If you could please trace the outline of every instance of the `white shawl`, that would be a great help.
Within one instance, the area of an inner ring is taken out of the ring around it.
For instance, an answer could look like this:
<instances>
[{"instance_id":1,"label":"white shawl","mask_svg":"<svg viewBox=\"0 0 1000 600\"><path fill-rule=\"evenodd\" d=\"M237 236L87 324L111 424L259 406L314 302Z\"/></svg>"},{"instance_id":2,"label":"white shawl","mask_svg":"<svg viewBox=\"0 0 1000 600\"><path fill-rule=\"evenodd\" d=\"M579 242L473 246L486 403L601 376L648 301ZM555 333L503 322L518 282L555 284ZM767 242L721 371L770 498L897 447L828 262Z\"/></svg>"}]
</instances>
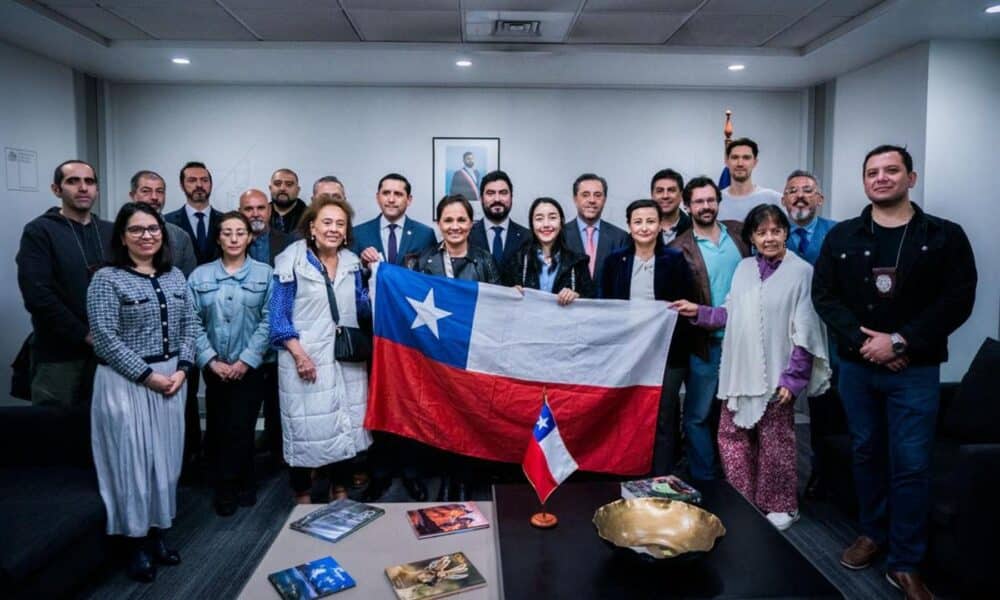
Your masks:
<instances>
[{"instance_id":1,"label":"white shawl","mask_svg":"<svg viewBox=\"0 0 1000 600\"><path fill-rule=\"evenodd\" d=\"M766 281L761 281L756 257L745 258L739 264L734 274L730 291L725 304L728 314L720 365L719 396L734 413L733 423L742 428L750 429L759 421L770 401L774 400L781 373L786 368L794 346L801 346L813 356L812 371L805 393L809 396L819 395L828 389L831 375L825 326L814 309L811 298L812 266L792 252L786 252L781 264Z\"/></svg>"}]
</instances>

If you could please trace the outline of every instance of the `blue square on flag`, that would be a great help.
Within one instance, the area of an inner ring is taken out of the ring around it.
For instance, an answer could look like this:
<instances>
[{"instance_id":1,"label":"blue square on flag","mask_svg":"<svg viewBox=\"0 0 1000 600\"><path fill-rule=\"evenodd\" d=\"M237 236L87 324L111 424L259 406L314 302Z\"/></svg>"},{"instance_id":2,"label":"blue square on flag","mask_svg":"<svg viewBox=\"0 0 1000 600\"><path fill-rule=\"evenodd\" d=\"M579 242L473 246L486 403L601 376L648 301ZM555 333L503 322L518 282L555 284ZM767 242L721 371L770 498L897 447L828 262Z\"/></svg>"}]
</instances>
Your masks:
<instances>
[{"instance_id":1,"label":"blue square on flag","mask_svg":"<svg viewBox=\"0 0 1000 600\"><path fill-rule=\"evenodd\" d=\"M460 368L466 368L479 285L475 282L422 274L394 265L382 263L378 266L375 299L378 308L374 325L375 336L418 350L426 356L439 362Z\"/></svg>"}]
</instances>

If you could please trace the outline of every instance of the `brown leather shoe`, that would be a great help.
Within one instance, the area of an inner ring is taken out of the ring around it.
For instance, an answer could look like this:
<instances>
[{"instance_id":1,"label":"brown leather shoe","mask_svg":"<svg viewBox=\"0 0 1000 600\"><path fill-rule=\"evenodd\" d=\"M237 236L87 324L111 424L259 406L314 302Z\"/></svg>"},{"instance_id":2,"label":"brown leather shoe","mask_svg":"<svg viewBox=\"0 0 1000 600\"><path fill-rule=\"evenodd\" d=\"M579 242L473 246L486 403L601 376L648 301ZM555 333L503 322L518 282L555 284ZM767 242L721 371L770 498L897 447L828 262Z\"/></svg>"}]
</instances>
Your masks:
<instances>
[{"instance_id":1,"label":"brown leather shoe","mask_svg":"<svg viewBox=\"0 0 1000 600\"><path fill-rule=\"evenodd\" d=\"M870 538L866 536L860 536L843 552L840 563L845 567L854 570L858 570L866 568L871 564L872 560L879 550L878 545Z\"/></svg>"},{"instance_id":2,"label":"brown leather shoe","mask_svg":"<svg viewBox=\"0 0 1000 600\"><path fill-rule=\"evenodd\" d=\"M906 600L933 600L934 596L927 587L919 573L913 572L890 571L886 573L886 579L896 588L904 592Z\"/></svg>"}]
</instances>

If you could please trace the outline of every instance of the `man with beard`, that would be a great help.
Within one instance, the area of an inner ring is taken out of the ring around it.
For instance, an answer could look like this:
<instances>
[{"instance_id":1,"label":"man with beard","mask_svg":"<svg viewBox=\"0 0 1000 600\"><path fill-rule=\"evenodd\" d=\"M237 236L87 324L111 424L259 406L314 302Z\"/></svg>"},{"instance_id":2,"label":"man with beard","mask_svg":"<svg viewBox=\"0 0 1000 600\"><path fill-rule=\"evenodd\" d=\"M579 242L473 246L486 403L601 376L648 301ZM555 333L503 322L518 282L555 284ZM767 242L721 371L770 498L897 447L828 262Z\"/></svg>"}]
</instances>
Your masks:
<instances>
[{"instance_id":1,"label":"man with beard","mask_svg":"<svg viewBox=\"0 0 1000 600\"><path fill-rule=\"evenodd\" d=\"M473 203L481 199L481 186L480 173L475 167L475 159L472 152L464 152L462 159L463 163L461 168L454 172L451 180L448 194L453 195L462 195L468 200Z\"/></svg>"},{"instance_id":2,"label":"man with beard","mask_svg":"<svg viewBox=\"0 0 1000 600\"><path fill-rule=\"evenodd\" d=\"M733 275L740 261L750 253L742 238L742 223L738 221L718 221L720 190L710 178L702 176L690 180L683 190L683 201L692 216L692 229L678 236L669 246L682 251L692 273L695 297L690 300L700 305L717 307L723 305L728 295ZM716 425L712 416L718 384L723 330L710 331L693 328L689 333L691 353L686 381L686 392L683 409L683 425L690 476L698 480L710 480L719 476L719 464L715 445Z\"/></svg>"},{"instance_id":3,"label":"man with beard","mask_svg":"<svg viewBox=\"0 0 1000 600\"><path fill-rule=\"evenodd\" d=\"M238 209L250 222L253 239L248 250L250 257L260 262L273 266L275 257L295 239L281 230L270 227L272 206L268 203L266 195L259 189L248 189L239 196L239 205Z\"/></svg>"},{"instance_id":4,"label":"man with beard","mask_svg":"<svg viewBox=\"0 0 1000 600\"><path fill-rule=\"evenodd\" d=\"M752 208L760 204L778 204L782 196L774 190L757 186L752 180L752 173L758 162L758 145L750 138L740 138L730 142L726 149L726 165L730 172L731 182L727 188L722 190L718 218L722 220L736 220L742 222Z\"/></svg>"},{"instance_id":5,"label":"man with beard","mask_svg":"<svg viewBox=\"0 0 1000 600\"><path fill-rule=\"evenodd\" d=\"M782 203L793 225L787 243L789 248L814 266L824 240L828 232L837 222L818 216L819 210L825 200L817 179L812 173L802 170L795 170L787 177Z\"/></svg>"},{"instance_id":6,"label":"man with beard","mask_svg":"<svg viewBox=\"0 0 1000 600\"><path fill-rule=\"evenodd\" d=\"M222 214L210 206L210 197L212 190L212 176L204 163L192 161L185 164L180 171L179 180L187 200L184 207L164 215L164 220L181 228L193 240L196 259L199 265L210 262L219 256L220 250L217 242ZM183 476L187 478L191 477L202 448L200 413L198 399L200 373L197 369L189 370L185 414L185 440Z\"/></svg>"},{"instance_id":7,"label":"man with beard","mask_svg":"<svg viewBox=\"0 0 1000 600\"><path fill-rule=\"evenodd\" d=\"M614 250L629 244L631 238L627 232L601 219L607 196L607 183L604 178L592 173L586 173L579 176L573 183L573 198L577 213L577 217L566 223L564 230L567 245L571 251L589 256L589 269L595 282L602 282L603 265L605 258Z\"/></svg>"},{"instance_id":8,"label":"man with beard","mask_svg":"<svg viewBox=\"0 0 1000 600\"><path fill-rule=\"evenodd\" d=\"M184 207L164 215L165 221L172 223L185 231L194 244L197 261L199 265L212 261L218 256L219 252L217 241L219 224L222 214L210 206L210 197L212 190L212 176L203 162L188 162L180 171L180 185L186 196L187 200ZM189 389L198 387L195 385L188 385Z\"/></svg>"},{"instance_id":9,"label":"man with beard","mask_svg":"<svg viewBox=\"0 0 1000 600\"><path fill-rule=\"evenodd\" d=\"M31 316L33 331L30 344L31 400L36 404L83 410L90 406L92 384L96 362L86 307L86 299L90 278L111 256L112 223L100 219L91 212L100 194L94 168L82 160L69 160L55 168L51 190L61 203L25 225L16 258L19 285L25 306Z\"/></svg>"},{"instance_id":10,"label":"man with beard","mask_svg":"<svg viewBox=\"0 0 1000 600\"><path fill-rule=\"evenodd\" d=\"M280 230L286 234L294 234L302 215L307 207L305 202L299 199L300 188L297 174L289 168L281 168L272 174L269 185L271 197L271 209L270 226L272 230Z\"/></svg>"},{"instance_id":11,"label":"man with beard","mask_svg":"<svg viewBox=\"0 0 1000 600\"><path fill-rule=\"evenodd\" d=\"M947 337L972 314L978 276L971 246L963 229L954 223L926 213L908 197L917 180L910 153L900 146L884 145L872 149L864 158L862 174L865 193L871 203L859 216L837 224L827 235L815 268L811 292L815 308L836 338L840 361L838 385L851 438L853 478L859 506L860 536L841 555L841 565L854 570L866 568L881 550L888 549L886 578L910 599L933 598L917 570L927 550L927 522L930 511L929 470L940 400L940 364L948 358Z\"/></svg>"},{"instance_id":12,"label":"man with beard","mask_svg":"<svg viewBox=\"0 0 1000 600\"><path fill-rule=\"evenodd\" d=\"M130 181L130 191L129 195L132 201L149 205L155 208L157 212L161 212L165 202L165 181L158 173L147 170L140 170L133 175ZM192 241L183 229L172 223L165 221L173 265L179 268L186 277L197 267L197 260Z\"/></svg>"},{"instance_id":13,"label":"man with beard","mask_svg":"<svg viewBox=\"0 0 1000 600\"><path fill-rule=\"evenodd\" d=\"M677 172L669 168L658 171L652 178L650 186L651 198L660 205L662 215L660 225L662 239L664 244L669 244L680 234L691 228L691 218L680 207L682 199L682 191L684 187L683 177Z\"/></svg>"},{"instance_id":14,"label":"man with beard","mask_svg":"<svg viewBox=\"0 0 1000 600\"><path fill-rule=\"evenodd\" d=\"M412 201L410 182L403 176L397 173L389 173L379 180L375 200L380 209L380 216L355 227L352 250L357 253L365 264L381 261L402 265L406 255L419 253L436 243L436 236L431 228L406 216L406 212Z\"/></svg>"},{"instance_id":15,"label":"man with beard","mask_svg":"<svg viewBox=\"0 0 1000 600\"><path fill-rule=\"evenodd\" d=\"M508 219L512 204L512 181L504 171L497 170L486 174L480 182L479 194L485 217L474 224L469 237L469 244L485 249L491 253L498 267L502 266L506 260L515 254L522 244L531 239L530 230Z\"/></svg>"}]
</instances>

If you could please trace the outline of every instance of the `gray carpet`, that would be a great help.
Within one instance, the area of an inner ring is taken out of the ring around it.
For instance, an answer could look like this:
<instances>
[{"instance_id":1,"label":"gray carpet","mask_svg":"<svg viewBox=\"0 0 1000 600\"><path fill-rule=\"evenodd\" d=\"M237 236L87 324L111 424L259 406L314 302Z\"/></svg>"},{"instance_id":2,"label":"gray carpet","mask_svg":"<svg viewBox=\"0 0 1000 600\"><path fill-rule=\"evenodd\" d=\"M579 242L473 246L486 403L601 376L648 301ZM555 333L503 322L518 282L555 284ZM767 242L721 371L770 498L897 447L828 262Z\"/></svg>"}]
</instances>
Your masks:
<instances>
[{"instance_id":1,"label":"gray carpet","mask_svg":"<svg viewBox=\"0 0 1000 600\"><path fill-rule=\"evenodd\" d=\"M285 471L264 473L260 483L257 506L241 509L232 518L217 517L212 509L210 489L203 485L183 485L178 492L178 517L168 539L182 554L183 564L176 567L160 567L155 584L148 585L135 583L126 576L122 568L114 570L95 583L82 597L90 599L154 599L201 598L222 599L235 598L266 551L293 506ZM884 580L884 565L877 565L862 571L849 571L839 564L840 553L856 536L856 525L829 503L815 501L802 504L800 521L784 533L788 540L849 599L897 599L903 596ZM798 430L800 490L804 486L808 473L808 426L799 424ZM381 499L386 502L410 500L398 479ZM437 479L431 479L429 487L432 497L437 489ZM361 490L353 490L351 494L355 498Z\"/></svg>"}]
</instances>

